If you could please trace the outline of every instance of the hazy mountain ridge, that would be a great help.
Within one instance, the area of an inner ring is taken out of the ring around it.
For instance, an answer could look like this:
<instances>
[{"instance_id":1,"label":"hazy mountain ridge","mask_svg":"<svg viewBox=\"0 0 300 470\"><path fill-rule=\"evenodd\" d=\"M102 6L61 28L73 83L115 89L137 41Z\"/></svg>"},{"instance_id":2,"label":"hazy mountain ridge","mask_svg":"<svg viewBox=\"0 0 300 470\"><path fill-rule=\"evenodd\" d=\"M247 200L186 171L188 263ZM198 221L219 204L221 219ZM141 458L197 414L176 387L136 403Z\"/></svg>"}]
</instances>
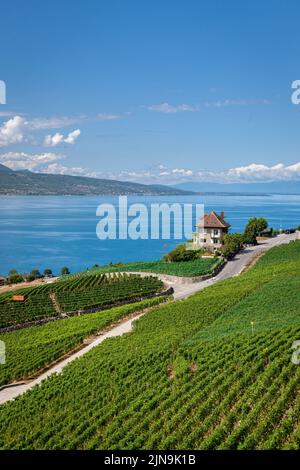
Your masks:
<instances>
[{"instance_id":1,"label":"hazy mountain ridge","mask_svg":"<svg viewBox=\"0 0 300 470\"><path fill-rule=\"evenodd\" d=\"M170 186L156 185L147 185L136 183L105 179L92 178L79 176L34 173L27 170L18 171L14 171L0 164L0 195L106 195L168 195L184 195L193 194L193 192L181 190Z\"/></svg>"},{"instance_id":2,"label":"hazy mountain ridge","mask_svg":"<svg viewBox=\"0 0 300 470\"><path fill-rule=\"evenodd\" d=\"M300 194L300 181L276 181L272 182L241 183L224 183L202 182L189 182L173 185L173 188L184 190L187 190L199 193L217 193L228 194L232 193L247 194Z\"/></svg>"}]
</instances>

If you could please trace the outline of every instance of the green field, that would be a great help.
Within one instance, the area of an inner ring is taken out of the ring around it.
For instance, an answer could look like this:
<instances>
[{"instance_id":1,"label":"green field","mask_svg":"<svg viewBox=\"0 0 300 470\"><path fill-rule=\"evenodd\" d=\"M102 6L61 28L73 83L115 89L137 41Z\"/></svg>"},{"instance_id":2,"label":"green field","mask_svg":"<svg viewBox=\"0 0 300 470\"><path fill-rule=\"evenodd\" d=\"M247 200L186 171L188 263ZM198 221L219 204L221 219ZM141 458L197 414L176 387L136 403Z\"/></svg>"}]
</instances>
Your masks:
<instances>
[{"instance_id":1,"label":"green field","mask_svg":"<svg viewBox=\"0 0 300 470\"><path fill-rule=\"evenodd\" d=\"M65 278L52 284L29 288L22 289L0 295L0 328L56 316L65 313L81 310L111 306L123 302L137 300L147 297L159 292L163 289L163 283L155 277L148 276L143 278L133 275L128 275L124 273L116 273L110 276L104 274L93 272L95 273L80 274L69 279ZM12 297L17 294L21 294L25 296L25 302L13 302ZM54 295L55 303L53 300Z\"/></svg>"},{"instance_id":2,"label":"green field","mask_svg":"<svg viewBox=\"0 0 300 470\"><path fill-rule=\"evenodd\" d=\"M158 306L136 322L134 332L118 338L110 339L67 367L61 375L51 377L39 387L0 408L0 448L5 449L258 449L298 449L300 445L300 367L291 362L292 342L300 339L300 242L295 242L269 251L246 273L214 285L185 300Z\"/></svg>"},{"instance_id":3,"label":"green field","mask_svg":"<svg viewBox=\"0 0 300 470\"><path fill-rule=\"evenodd\" d=\"M92 313L85 315L68 318L59 321L59 325L55 322L48 323L41 326L35 326L7 333L0 334L0 340L4 341L6 346L6 364L0 366L0 386L15 381L24 379L35 373L42 368L59 358L64 354L73 349L81 346L85 338L102 330L112 324L134 313L154 306L169 299L162 296L114 308L100 312Z\"/></svg>"},{"instance_id":4,"label":"green field","mask_svg":"<svg viewBox=\"0 0 300 470\"><path fill-rule=\"evenodd\" d=\"M138 272L140 271L187 277L199 276L211 273L222 261L218 258L200 258L192 261L172 262L167 262L163 260L144 262L138 262L114 265L109 265L93 269L93 271L102 273L107 272L113 272L132 271Z\"/></svg>"}]
</instances>

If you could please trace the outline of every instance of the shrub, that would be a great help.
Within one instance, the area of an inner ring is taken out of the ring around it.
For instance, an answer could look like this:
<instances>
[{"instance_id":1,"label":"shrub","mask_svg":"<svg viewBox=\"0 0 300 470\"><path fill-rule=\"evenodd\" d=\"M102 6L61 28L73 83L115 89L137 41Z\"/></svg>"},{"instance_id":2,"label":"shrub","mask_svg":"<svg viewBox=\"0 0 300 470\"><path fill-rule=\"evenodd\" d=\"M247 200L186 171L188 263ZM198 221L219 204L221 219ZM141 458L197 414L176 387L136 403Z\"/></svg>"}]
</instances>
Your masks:
<instances>
[{"instance_id":1,"label":"shrub","mask_svg":"<svg viewBox=\"0 0 300 470\"><path fill-rule=\"evenodd\" d=\"M185 244L180 244L182 245L179 245L173 250L164 256L164 260L170 262L174 262L191 261L200 258L203 253L203 250L187 250Z\"/></svg>"},{"instance_id":2,"label":"shrub","mask_svg":"<svg viewBox=\"0 0 300 470\"><path fill-rule=\"evenodd\" d=\"M234 234L225 234L224 237L224 244L221 251L223 255L226 259L230 259L234 257L236 253L237 253L242 249L244 241L244 237L242 234L236 233Z\"/></svg>"},{"instance_id":3,"label":"shrub","mask_svg":"<svg viewBox=\"0 0 300 470\"><path fill-rule=\"evenodd\" d=\"M19 283L24 281L24 279L22 275L18 273L13 273L15 274L10 274L8 277L8 283L10 284L14 284Z\"/></svg>"},{"instance_id":4,"label":"shrub","mask_svg":"<svg viewBox=\"0 0 300 470\"><path fill-rule=\"evenodd\" d=\"M247 245L248 244L256 245L257 243L256 237L264 230L268 227L268 223L266 219L262 217L258 217L260 218L250 218L245 228L244 235L244 241Z\"/></svg>"}]
</instances>

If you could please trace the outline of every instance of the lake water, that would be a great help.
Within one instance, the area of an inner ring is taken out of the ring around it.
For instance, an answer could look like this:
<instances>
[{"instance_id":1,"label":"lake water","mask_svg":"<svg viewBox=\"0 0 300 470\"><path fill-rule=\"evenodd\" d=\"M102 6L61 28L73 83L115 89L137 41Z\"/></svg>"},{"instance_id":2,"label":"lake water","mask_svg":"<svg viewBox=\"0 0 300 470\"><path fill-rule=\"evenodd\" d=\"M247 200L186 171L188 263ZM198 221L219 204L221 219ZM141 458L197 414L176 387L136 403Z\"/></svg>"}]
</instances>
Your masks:
<instances>
[{"instance_id":1,"label":"lake water","mask_svg":"<svg viewBox=\"0 0 300 470\"><path fill-rule=\"evenodd\" d=\"M0 274L5 275L11 269L16 269L20 272L28 272L35 268L42 270L48 267L58 274L62 266L68 266L72 272L84 270L95 264L106 264L110 262L121 262L158 259L177 244L181 240L98 240L96 233L96 226L100 219L96 215L97 206L102 203L117 203L118 197L87 197L65 196L41 197L17 196L15 197L0 197ZM206 212L212 210L219 212L224 211L232 232L242 231L249 217L262 216L268 219L269 225L277 229L298 226L300 222L300 195L246 196L230 196L204 195L206 196L154 197L128 197L129 202L156 203L183 203L204 204Z\"/></svg>"}]
</instances>

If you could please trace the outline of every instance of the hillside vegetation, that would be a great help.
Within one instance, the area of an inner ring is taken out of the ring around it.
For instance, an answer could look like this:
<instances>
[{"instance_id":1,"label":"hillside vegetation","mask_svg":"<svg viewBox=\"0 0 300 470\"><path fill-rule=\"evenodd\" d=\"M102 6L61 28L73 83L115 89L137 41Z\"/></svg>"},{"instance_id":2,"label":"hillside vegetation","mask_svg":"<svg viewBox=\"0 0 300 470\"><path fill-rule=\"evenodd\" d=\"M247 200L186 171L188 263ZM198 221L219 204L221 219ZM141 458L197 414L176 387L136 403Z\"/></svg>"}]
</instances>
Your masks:
<instances>
[{"instance_id":1,"label":"hillside vegetation","mask_svg":"<svg viewBox=\"0 0 300 470\"><path fill-rule=\"evenodd\" d=\"M53 174L34 173L28 170L14 171L0 164L0 195L117 195L115 196L124 195L182 195L195 194L191 191L185 191L173 187L161 185L149 185L123 181L77 176Z\"/></svg>"},{"instance_id":2,"label":"hillside vegetation","mask_svg":"<svg viewBox=\"0 0 300 470\"><path fill-rule=\"evenodd\" d=\"M169 262L162 260L133 262L124 264L108 265L96 268L94 268L94 272L104 273L107 272L121 272L125 271L140 272L147 272L170 275L187 277L204 275L209 274L221 263L221 258L201 258L189 261Z\"/></svg>"},{"instance_id":3,"label":"hillside vegetation","mask_svg":"<svg viewBox=\"0 0 300 470\"><path fill-rule=\"evenodd\" d=\"M155 277L148 276L143 278L138 276L119 273L108 276L95 272L62 279L52 284L26 288L0 295L0 328L10 326L57 316L63 313L68 313L85 310L112 306L121 302L123 303L141 299L159 292L163 289L163 283ZM23 295L26 299L21 302L16 302L12 299L17 295Z\"/></svg>"},{"instance_id":4,"label":"hillside vegetation","mask_svg":"<svg viewBox=\"0 0 300 470\"><path fill-rule=\"evenodd\" d=\"M300 398L299 393L300 367L291 362L292 342L300 339L300 242L293 242L288 245L272 249L247 273L216 284L185 300L157 307L138 320L133 333L107 341L67 367L61 375L52 377L39 387L0 408L0 448L5 449L246 449L300 448Z\"/></svg>"},{"instance_id":5,"label":"hillside vegetation","mask_svg":"<svg viewBox=\"0 0 300 470\"><path fill-rule=\"evenodd\" d=\"M34 375L40 370L70 351L83 345L85 339L120 321L129 316L159 304L169 299L165 296L163 296L109 309L102 312L91 313L87 315L77 316L60 320L59 327L56 321L39 326L35 326L7 333L0 334L0 340L5 341L6 351L6 364L0 366L0 386L16 381L26 379L30 376Z\"/></svg>"}]
</instances>

